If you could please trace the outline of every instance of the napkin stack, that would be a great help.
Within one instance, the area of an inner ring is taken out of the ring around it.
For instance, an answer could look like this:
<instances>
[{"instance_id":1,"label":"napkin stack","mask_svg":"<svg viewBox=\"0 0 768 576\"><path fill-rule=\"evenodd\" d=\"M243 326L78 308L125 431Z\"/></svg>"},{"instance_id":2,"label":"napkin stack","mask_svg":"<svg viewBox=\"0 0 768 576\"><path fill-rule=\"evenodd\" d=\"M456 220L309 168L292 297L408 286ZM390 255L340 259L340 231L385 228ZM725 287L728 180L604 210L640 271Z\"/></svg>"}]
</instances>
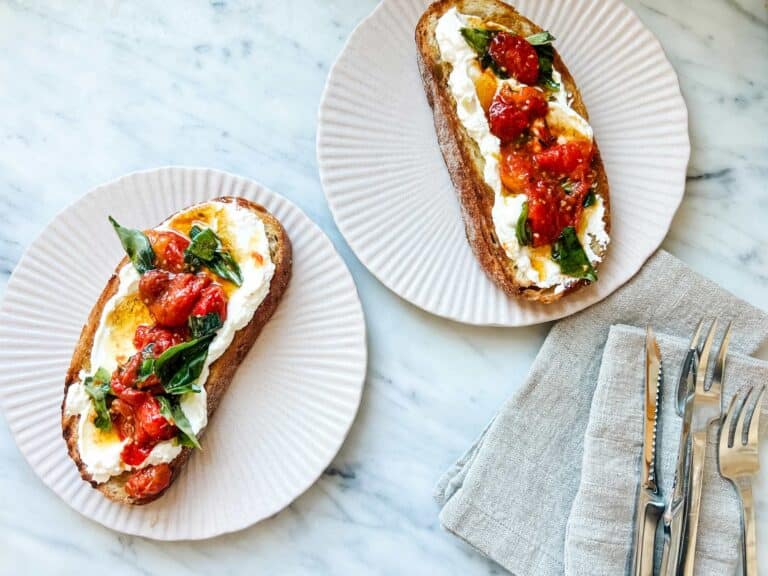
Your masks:
<instances>
[{"instance_id":1,"label":"napkin stack","mask_svg":"<svg viewBox=\"0 0 768 576\"><path fill-rule=\"evenodd\" d=\"M439 481L436 498L442 507L440 519L443 526L518 576L574 574L612 575L625 573L630 552L633 508L642 439L641 404L643 389L643 328L650 324L659 336L665 363L665 393L676 387L681 355L699 319L718 317L734 321L725 389L727 398L741 385L768 380L768 365L748 357L768 338L768 315L719 288L662 250L651 258L635 278L604 301L555 325L546 339L520 392L508 401L471 448ZM738 532L736 500L718 477L710 451L702 512L697 574L726 574L736 565ZM665 403L662 483L670 482L676 430L671 401Z\"/></svg>"}]
</instances>

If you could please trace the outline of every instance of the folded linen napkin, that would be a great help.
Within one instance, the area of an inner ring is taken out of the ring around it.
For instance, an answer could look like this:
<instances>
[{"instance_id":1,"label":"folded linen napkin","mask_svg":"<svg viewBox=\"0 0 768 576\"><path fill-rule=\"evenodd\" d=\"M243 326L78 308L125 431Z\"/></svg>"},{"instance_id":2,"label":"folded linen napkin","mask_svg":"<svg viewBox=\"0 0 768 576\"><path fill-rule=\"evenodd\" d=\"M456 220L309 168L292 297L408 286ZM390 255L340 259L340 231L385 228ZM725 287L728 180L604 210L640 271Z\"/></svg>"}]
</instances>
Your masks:
<instances>
[{"instance_id":1,"label":"folded linen napkin","mask_svg":"<svg viewBox=\"0 0 768 576\"><path fill-rule=\"evenodd\" d=\"M635 495L638 487L643 431L644 377L644 330L625 326L613 326L607 341L585 436L581 481L567 525L565 552L565 574L613 575L626 573L630 563L633 537ZM709 441L705 471L695 570L695 574L710 575L734 574L738 566L740 546L738 498L731 485L720 477L717 468L717 436L714 429ZM681 420L675 413L675 398L680 369L689 344L685 340L657 334L664 366L664 379L662 388L660 480L666 495L672 486ZM768 382L768 363L740 354L728 354L724 390L724 407L728 406L732 395L750 385ZM768 422L764 417L761 421L761 433L768 431ZM768 412L768 406L763 405L763 413Z\"/></svg>"},{"instance_id":2,"label":"folded linen napkin","mask_svg":"<svg viewBox=\"0 0 768 576\"><path fill-rule=\"evenodd\" d=\"M584 437L603 350L611 325L620 323L638 326L653 325L657 332L687 338L702 316L718 316L735 321L730 350L752 354L768 336L768 315L704 279L671 255L661 250L651 257L634 279L600 303L557 323L551 330L533 364L522 389L509 400L467 453L440 479L435 497L442 508L439 519L444 527L518 576L563 575L566 523L579 486Z\"/></svg>"}]
</instances>

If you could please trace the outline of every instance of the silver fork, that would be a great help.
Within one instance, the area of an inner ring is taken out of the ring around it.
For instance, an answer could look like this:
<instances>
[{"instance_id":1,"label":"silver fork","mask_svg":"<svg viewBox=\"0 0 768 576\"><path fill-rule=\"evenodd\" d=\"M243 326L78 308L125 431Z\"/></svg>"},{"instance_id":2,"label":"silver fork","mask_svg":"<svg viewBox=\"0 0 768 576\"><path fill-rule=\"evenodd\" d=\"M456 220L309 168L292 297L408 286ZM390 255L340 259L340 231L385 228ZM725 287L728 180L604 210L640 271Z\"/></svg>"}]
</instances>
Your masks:
<instances>
[{"instance_id":1,"label":"silver fork","mask_svg":"<svg viewBox=\"0 0 768 576\"><path fill-rule=\"evenodd\" d=\"M764 385L757 396L757 400L746 410L757 387L753 386L749 389L743 402L737 402L739 394L734 395L721 428L718 453L720 474L732 483L740 497L742 504L742 527L743 575L748 576L757 576L757 565L755 515L751 477L759 471L759 454L758 450L760 413L763 399L766 390ZM749 427L745 436L745 426L749 421Z\"/></svg>"},{"instance_id":2,"label":"silver fork","mask_svg":"<svg viewBox=\"0 0 768 576\"><path fill-rule=\"evenodd\" d=\"M710 355L719 320L715 319L710 327L704 342L698 349L698 364L696 373L692 432L689 507L686 528L686 539L683 557L683 575L693 576L700 513L703 478L708 433L711 426L722 419L722 393L727 353L731 334L731 322L727 327L717 353L717 357L709 387L705 387ZM702 327L703 319L698 326L697 331Z\"/></svg>"}]
</instances>

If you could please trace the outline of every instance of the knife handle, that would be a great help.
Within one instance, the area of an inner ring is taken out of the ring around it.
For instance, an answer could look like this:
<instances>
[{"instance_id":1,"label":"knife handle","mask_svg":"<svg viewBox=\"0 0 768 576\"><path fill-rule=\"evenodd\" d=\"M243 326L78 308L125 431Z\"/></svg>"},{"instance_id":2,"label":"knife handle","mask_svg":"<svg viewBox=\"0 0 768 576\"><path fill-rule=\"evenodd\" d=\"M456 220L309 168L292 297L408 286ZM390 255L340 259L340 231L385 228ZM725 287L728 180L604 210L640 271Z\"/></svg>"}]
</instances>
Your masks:
<instances>
[{"instance_id":1,"label":"knife handle","mask_svg":"<svg viewBox=\"0 0 768 576\"><path fill-rule=\"evenodd\" d=\"M685 549L683 553L683 576L693 576L697 541L699 519L700 515L704 465L706 453L707 433L706 429L693 434L692 443L691 468L691 487L687 527L687 536L685 540Z\"/></svg>"},{"instance_id":2,"label":"knife handle","mask_svg":"<svg viewBox=\"0 0 768 576\"><path fill-rule=\"evenodd\" d=\"M655 542L656 530L660 513L658 509L654 507L647 493L642 489L638 497L637 506L631 576L653 576Z\"/></svg>"}]
</instances>

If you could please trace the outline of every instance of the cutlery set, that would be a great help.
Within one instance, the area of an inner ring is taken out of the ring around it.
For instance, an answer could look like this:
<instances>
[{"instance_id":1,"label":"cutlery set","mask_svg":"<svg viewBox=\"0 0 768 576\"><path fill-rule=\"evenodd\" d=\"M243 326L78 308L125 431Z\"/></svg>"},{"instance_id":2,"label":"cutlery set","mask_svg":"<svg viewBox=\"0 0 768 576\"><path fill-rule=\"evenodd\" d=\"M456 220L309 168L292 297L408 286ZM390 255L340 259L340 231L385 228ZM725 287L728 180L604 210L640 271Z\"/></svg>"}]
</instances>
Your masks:
<instances>
[{"instance_id":1,"label":"cutlery set","mask_svg":"<svg viewBox=\"0 0 768 576\"><path fill-rule=\"evenodd\" d=\"M727 413L722 412L722 395L731 326L727 327L718 348L709 380L707 375L718 322L715 318L702 342L703 320L699 322L683 361L676 396L676 413L682 420L673 482L670 494L662 494L657 462L660 437L662 391L664 371L660 349L651 327L646 332L645 359L644 431L639 490L636 503L632 569L632 576L691 576L694 572L695 558L707 442L710 430L719 433L718 465L721 476L733 484L742 501L742 539L743 573L748 576L757 576L755 521L751 478L759 470L758 439L760 410L766 387L753 386L744 393L734 395ZM659 570L654 569L657 533L664 535Z\"/></svg>"}]
</instances>

